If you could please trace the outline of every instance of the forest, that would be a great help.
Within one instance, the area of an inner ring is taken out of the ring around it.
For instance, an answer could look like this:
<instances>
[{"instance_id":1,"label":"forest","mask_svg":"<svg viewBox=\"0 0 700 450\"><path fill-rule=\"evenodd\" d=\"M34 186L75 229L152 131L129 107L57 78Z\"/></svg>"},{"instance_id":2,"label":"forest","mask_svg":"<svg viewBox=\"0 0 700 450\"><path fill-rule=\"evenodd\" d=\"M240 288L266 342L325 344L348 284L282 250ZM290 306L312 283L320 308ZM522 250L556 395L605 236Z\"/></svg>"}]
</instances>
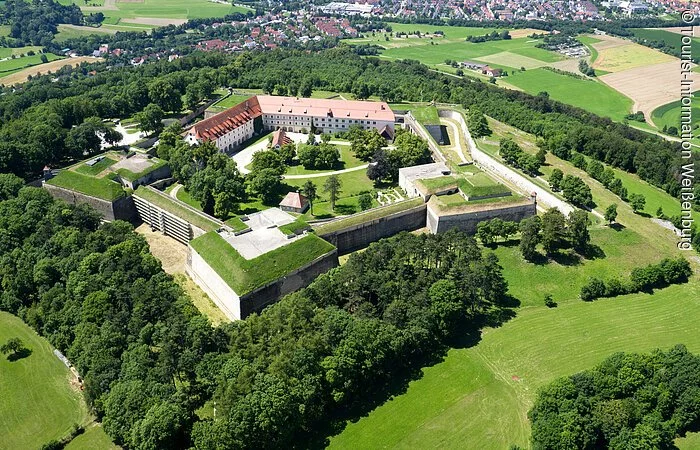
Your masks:
<instances>
[{"instance_id":1,"label":"forest","mask_svg":"<svg viewBox=\"0 0 700 450\"><path fill-rule=\"evenodd\" d=\"M700 430L700 380L697 375L700 371L700 357L692 354L682 344L665 351L657 350L649 354L616 353L594 368L552 382L539 393L535 403L529 414L532 425L532 444L534 449L573 448L578 449L595 449L600 448L621 449L640 448L670 449L675 448L674 439L688 432Z\"/></svg>"}]
</instances>

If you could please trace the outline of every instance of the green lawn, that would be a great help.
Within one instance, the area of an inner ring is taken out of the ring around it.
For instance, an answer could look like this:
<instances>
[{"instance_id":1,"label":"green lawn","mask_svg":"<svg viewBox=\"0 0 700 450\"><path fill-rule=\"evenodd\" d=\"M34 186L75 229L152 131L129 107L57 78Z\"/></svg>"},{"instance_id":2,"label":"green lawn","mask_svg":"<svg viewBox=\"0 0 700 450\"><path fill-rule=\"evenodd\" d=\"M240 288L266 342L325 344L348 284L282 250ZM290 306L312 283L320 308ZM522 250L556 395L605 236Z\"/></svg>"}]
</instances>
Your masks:
<instances>
[{"instance_id":1,"label":"green lawn","mask_svg":"<svg viewBox=\"0 0 700 450\"><path fill-rule=\"evenodd\" d=\"M652 113L652 120L660 131L665 126L669 127L673 126L680 130L681 124L681 102L679 100L656 108ZM694 96L691 101L691 109L693 121L693 125L697 127L697 118L700 117L700 102L698 99L698 95L700 95L700 91L695 91ZM700 138L700 137L696 136L696 140Z\"/></svg>"},{"instance_id":2,"label":"green lawn","mask_svg":"<svg viewBox=\"0 0 700 450\"><path fill-rule=\"evenodd\" d=\"M318 234L326 234L352 226L396 213L421 205L424 201L420 198L413 199L397 203L380 208L375 208L361 214L357 214L322 225L317 226L315 229Z\"/></svg>"},{"instance_id":3,"label":"green lawn","mask_svg":"<svg viewBox=\"0 0 700 450\"><path fill-rule=\"evenodd\" d=\"M313 234L308 235L276 249L250 260L244 258L216 232L210 232L191 241L190 244L225 282L239 295L243 295L279 278L293 270L303 266L334 249L331 244Z\"/></svg>"},{"instance_id":4,"label":"green lawn","mask_svg":"<svg viewBox=\"0 0 700 450\"><path fill-rule=\"evenodd\" d=\"M121 184L106 178L97 178L79 173L71 170L62 170L58 175L47 182L49 184L77 191L87 195L95 197L109 201L113 201L125 196L126 194Z\"/></svg>"},{"instance_id":5,"label":"green lawn","mask_svg":"<svg viewBox=\"0 0 700 450\"><path fill-rule=\"evenodd\" d=\"M356 158L349 145L336 145L340 153L340 159L335 166L329 169L306 169L295 160L298 164L287 167L286 175L294 175L315 174L338 170L349 169L367 164L366 162Z\"/></svg>"},{"instance_id":6,"label":"green lawn","mask_svg":"<svg viewBox=\"0 0 700 450\"><path fill-rule=\"evenodd\" d=\"M85 425L89 419L87 409L80 393L72 388L70 384L71 375L67 367L53 355L53 349L47 341L39 336L18 318L7 313L0 311L0 345L5 343L10 338L19 337L31 352L29 356L10 363L4 355L0 355L0 432L3 437L0 447L8 449L37 449L51 440L60 439L67 435L74 424Z\"/></svg>"},{"instance_id":7,"label":"green lawn","mask_svg":"<svg viewBox=\"0 0 700 450\"><path fill-rule=\"evenodd\" d=\"M410 103L397 103L390 105L391 109L396 110L409 110L415 119L423 125L436 125L440 124L436 106Z\"/></svg>"},{"instance_id":8,"label":"green lawn","mask_svg":"<svg viewBox=\"0 0 700 450\"><path fill-rule=\"evenodd\" d=\"M84 162L80 163L76 166L74 170L82 174L92 176L96 176L106 169L111 166L117 162L117 160L110 157L105 157L100 161L92 166L87 166Z\"/></svg>"},{"instance_id":9,"label":"green lawn","mask_svg":"<svg viewBox=\"0 0 700 450\"><path fill-rule=\"evenodd\" d=\"M140 26L152 29L156 26L165 25L165 23L151 24L140 24L123 21L123 19L145 18L168 19L186 19L220 17L236 12L244 12L251 11L248 7L217 3L206 0L146 0L139 2L116 2L117 10L101 9L106 17L105 23L111 25L121 25L136 28ZM81 0L62 0L62 3L74 3L81 6L85 6ZM88 12L96 12L92 10Z\"/></svg>"},{"instance_id":10,"label":"green lawn","mask_svg":"<svg viewBox=\"0 0 700 450\"><path fill-rule=\"evenodd\" d=\"M588 369L616 351L646 352L658 347L667 348L678 343L686 344L692 352L700 352L700 336L697 332L697 322L700 318L700 284L695 279L691 284L672 286L653 295L638 294L588 303L576 301L551 310L543 306L520 309L516 318L499 328L484 330L479 343L473 347L450 350L443 362L424 369L422 378L412 382L405 394L394 397L355 423L350 423L341 434L331 439L331 448L455 448L505 449L514 444L526 447L529 439L529 425L526 414L531 407L538 389L556 378Z\"/></svg>"},{"instance_id":11,"label":"green lawn","mask_svg":"<svg viewBox=\"0 0 700 450\"><path fill-rule=\"evenodd\" d=\"M209 109L220 111L233 107L255 95L261 94L264 92L260 89L239 89L233 88L233 93L229 96L212 105ZM226 94L225 90L221 94Z\"/></svg>"},{"instance_id":12,"label":"green lawn","mask_svg":"<svg viewBox=\"0 0 700 450\"><path fill-rule=\"evenodd\" d=\"M178 203L168 195L155 192L145 186L139 186L135 192L136 195L175 215L205 231L217 230L220 226L218 223L203 216Z\"/></svg>"},{"instance_id":13,"label":"green lawn","mask_svg":"<svg viewBox=\"0 0 700 450\"><path fill-rule=\"evenodd\" d=\"M104 431L101 425L94 425L90 427L82 434L73 439L70 443L65 446L65 450L116 450L119 448L113 443L108 435Z\"/></svg>"},{"instance_id":14,"label":"green lawn","mask_svg":"<svg viewBox=\"0 0 700 450\"><path fill-rule=\"evenodd\" d=\"M30 51L34 51L36 53L40 52L42 48L41 46L26 46L24 47L17 47L13 48L5 47L0 47L0 58L4 58L9 57L12 55L20 55L25 54ZM3 36L2 31L2 26L0 26L0 36Z\"/></svg>"},{"instance_id":15,"label":"green lawn","mask_svg":"<svg viewBox=\"0 0 700 450\"><path fill-rule=\"evenodd\" d=\"M83 27L79 28L69 27L60 23L58 26L58 32L55 36L55 42L62 42L71 39L83 38L84 37L96 34L114 34L109 30L102 27Z\"/></svg>"},{"instance_id":16,"label":"green lawn","mask_svg":"<svg viewBox=\"0 0 700 450\"><path fill-rule=\"evenodd\" d=\"M151 173L169 164L166 160L162 160L157 158L154 158L150 160L151 165L148 167L137 173L135 173L125 168L120 168L116 171L119 176L129 181L134 181Z\"/></svg>"},{"instance_id":17,"label":"green lawn","mask_svg":"<svg viewBox=\"0 0 700 450\"><path fill-rule=\"evenodd\" d=\"M595 80L584 80L560 74L544 69L533 69L522 72L517 71L504 78L503 81L533 95L543 92L547 92L551 98L566 103L585 109L601 116L608 117L621 122L632 109L633 101L617 91L602 83Z\"/></svg>"},{"instance_id":18,"label":"green lawn","mask_svg":"<svg viewBox=\"0 0 700 450\"><path fill-rule=\"evenodd\" d=\"M667 30L659 29L636 28L634 29L630 29L636 37L650 41L664 41L667 46L671 47L680 52L682 44L681 39L683 35L679 33L675 33ZM700 38L694 37L691 42L692 49L691 51L693 55L700 54Z\"/></svg>"}]
</instances>

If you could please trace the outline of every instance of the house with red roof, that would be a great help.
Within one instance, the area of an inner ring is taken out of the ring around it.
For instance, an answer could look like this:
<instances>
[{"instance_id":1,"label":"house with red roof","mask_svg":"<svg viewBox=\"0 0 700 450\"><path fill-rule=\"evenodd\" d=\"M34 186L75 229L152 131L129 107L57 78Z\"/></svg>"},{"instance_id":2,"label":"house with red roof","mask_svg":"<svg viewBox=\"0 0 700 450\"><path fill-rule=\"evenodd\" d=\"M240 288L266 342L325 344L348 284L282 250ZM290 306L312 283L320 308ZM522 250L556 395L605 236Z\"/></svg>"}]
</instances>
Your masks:
<instances>
[{"instance_id":1,"label":"house with red roof","mask_svg":"<svg viewBox=\"0 0 700 450\"><path fill-rule=\"evenodd\" d=\"M309 206L309 203L307 198L298 192L289 192L279 204L279 208L283 211L292 212L300 214L303 214Z\"/></svg>"}]
</instances>

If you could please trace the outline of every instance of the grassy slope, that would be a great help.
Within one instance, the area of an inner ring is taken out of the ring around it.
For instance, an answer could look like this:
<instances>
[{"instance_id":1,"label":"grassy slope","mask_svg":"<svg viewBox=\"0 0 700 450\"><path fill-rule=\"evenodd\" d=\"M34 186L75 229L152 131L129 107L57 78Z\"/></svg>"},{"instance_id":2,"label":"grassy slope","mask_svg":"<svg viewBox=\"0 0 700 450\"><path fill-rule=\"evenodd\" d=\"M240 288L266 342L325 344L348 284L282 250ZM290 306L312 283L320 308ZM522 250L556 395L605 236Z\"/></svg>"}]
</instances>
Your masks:
<instances>
[{"instance_id":1,"label":"grassy slope","mask_svg":"<svg viewBox=\"0 0 700 450\"><path fill-rule=\"evenodd\" d=\"M533 95L543 92L548 92L551 98L566 103L585 109L599 115L609 117L620 122L631 110L633 101L615 90L600 82L592 80L585 80L555 73L545 69L534 69L523 72L517 71L508 76L504 81Z\"/></svg>"},{"instance_id":2,"label":"grassy slope","mask_svg":"<svg viewBox=\"0 0 700 450\"><path fill-rule=\"evenodd\" d=\"M171 213L206 231L210 231L219 228L219 224L204 217L190 210L176 202L166 195L160 195L143 186L141 186L136 190L135 194Z\"/></svg>"},{"instance_id":3,"label":"grassy slope","mask_svg":"<svg viewBox=\"0 0 700 450\"><path fill-rule=\"evenodd\" d=\"M95 425L86 429L84 433L78 436L69 443L65 448L65 450L115 450L119 448L115 445L104 431L101 425Z\"/></svg>"},{"instance_id":4,"label":"grassy slope","mask_svg":"<svg viewBox=\"0 0 700 450\"><path fill-rule=\"evenodd\" d=\"M90 28L86 27L79 29L74 28L63 25L58 25L58 32L55 37L56 42L62 42L70 39L81 38L92 35L96 34L101 35L107 34L111 34L109 30L102 28Z\"/></svg>"},{"instance_id":5,"label":"grassy slope","mask_svg":"<svg viewBox=\"0 0 700 450\"><path fill-rule=\"evenodd\" d=\"M10 363L4 356L0 356L0 433L3 437L0 447L10 449L23 449L38 448L52 439L60 439L68 433L73 424L84 424L88 418L87 409L80 395L69 386L70 372L53 354L51 346L18 318L4 312L0 312L0 343L5 343L9 338L19 337L32 352L30 356Z\"/></svg>"},{"instance_id":6,"label":"grassy slope","mask_svg":"<svg viewBox=\"0 0 700 450\"><path fill-rule=\"evenodd\" d=\"M652 119L657 127L661 130L665 125L669 127L674 126L680 130L681 108L681 102L679 100L656 108L652 113ZM692 100L692 115L693 119L700 117L700 102L697 97L700 93L700 91L696 91Z\"/></svg>"},{"instance_id":7,"label":"grassy slope","mask_svg":"<svg viewBox=\"0 0 700 450\"><path fill-rule=\"evenodd\" d=\"M457 448L505 448L514 443L526 446L529 432L526 414L532 403L537 389L555 378L589 368L615 351L642 351L684 343L695 351L700 351L700 338L695 331L700 303L700 280L696 277L688 284L657 291L654 295L638 294L588 303L576 300L581 283L590 275L607 276L626 275L631 268L669 256L678 256L674 237L647 218L634 214L629 207L582 171L551 155L547 155L548 165L542 168L546 175L555 167L582 177L590 187L600 212L611 202L619 203L618 221L627 227L618 232L601 225L596 218L591 232L592 240L605 254L605 258L579 261L560 259L539 265L523 262L516 245L500 245L495 251L501 263L512 294L522 302L517 317L499 329L485 329L482 342L472 348L451 350L443 363L424 369L422 379L412 382L406 394L395 397L333 438L331 448L419 448L426 447ZM668 214L676 212L678 202L667 194L641 181L634 175L618 173L630 192L644 193L648 202L647 210L663 205ZM498 133L510 133L530 153L535 152L532 135L518 134L503 124ZM552 311L542 305L544 293L552 293L560 306ZM694 436L678 442L682 448L693 448Z\"/></svg>"},{"instance_id":8,"label":"grassy slope","mask_svg":"<svg viewBox=\"0 0 700 450\"><path fill-rule=\"evenodd\" d=\"M84 194L111 201L115 200L126 195L120 183L118 183L105 178L95 178L91 176L84 175L71 170L63 170L55 177L48 181L48 184L54 185L84 193Z\"/></svg>"},{"instance_id":9,"label":"grassy slope","mask_svg":"<svg viewBox=\"0 0 700 450\"><path fill-rule=\"evenodd\" d=\"M576 302L551 310L543 306L524 309L518 312L518 317L500 328L485 331L479 344L471 348L451 350L443 363L424 369L422 378L411 383L406 394L394 398L354 424L350 424L343 433L331 441L331 448L424 448L428 447L502 449L513 443L526 446L528 434L526 412L531 406L538 388L556 378L589 368L616 351L646 351L659 347L667 348L677 343L684 343L694 352L700 351L700 335L695 332L698 315L686 312L700 309L700 286L696 280L692 284L672 287L652 295L640 294L590 303Z\"/></svg>"}]
</instances>

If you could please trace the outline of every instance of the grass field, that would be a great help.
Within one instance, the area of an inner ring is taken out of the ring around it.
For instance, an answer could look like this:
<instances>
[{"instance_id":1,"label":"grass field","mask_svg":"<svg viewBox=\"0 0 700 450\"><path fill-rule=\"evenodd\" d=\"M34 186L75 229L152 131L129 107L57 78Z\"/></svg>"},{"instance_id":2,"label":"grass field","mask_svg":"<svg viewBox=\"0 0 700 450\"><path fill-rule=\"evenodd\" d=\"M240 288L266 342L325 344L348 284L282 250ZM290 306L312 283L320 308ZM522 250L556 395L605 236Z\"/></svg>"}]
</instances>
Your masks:
<instances>
[{"instance_id":1,"label":"grass field","mask_svg":"<svg viewBox=\"0 0 700 450\"><path fill-rule=\"evenodd\" d=\"M87 195L110 201L113 201L127 195L120 184L107 178L96 178L89 176L70 170L63 170L56 176L47 182L49 184L77 191Z\"/></svg>"},{"instance_id":2,"label":"grass field","mask_svg":"<svg viewBox=\"0 0 700 450\"><path fill-rule=\"evenodd\" d=\"M91 166L81 163L75 167L75 171L85 175L96 176L117 162L117 160L107 156L102 160Z\"/></svg>"},{"instance_id":3,"label":"grass field","mask_svg":"<svg viewBox=\"0 0 700 450\"><path fill-rule=\"evenodd\" d=\"M55 40L58 42L62 42L71 39L81 38L95 34L114 34L116 31L101 27L73 26L63 24L58 24L58 32L55 36Z\"/></svg>"},{"instance_id":4,"label":"grass field","mask_svg":"<svg viewBox=\"0 0 700 450\"><path fill-rule=\"evenodd\" d=\"M585 109L599 115L607 117L620 121L630 112L633 104L632 100L604 84L594 80L584 80L560 74L544 69L534 69L523 72L519 71L514 72L507 77L503 81L533 95L543 92L547 92L551 98L566 103Z\"/></svg>"},{"instance_id":5,"label":"grass field","mask_svg":"<svg viewBox=\"0 0 700 450\"><path fill-rule=\"evenodd\" d=\"M183 206L166 195L162 195L149 189L144 186L140 186L135 192L136 195L183 219L205 231L211 231L219 228L219 224ZM197 203L196 209L201 209ZM178 200L181 200L178 194ZM184 189L179 190L184 192Z\"/></svg>"},{"instance_id":6,"label":"grass field","mask_svg":"<svg viewBox=\"0 0 700 450\"><path fill-rule=\"evenodd\" d=\"M299 164L297 160L291 161L297 165L288 166L287 170L284 174L289 175L295 175L316 174L336 170L343 170L361 166L368 163L355 157L351 149L350 145L336 145L336 148L339 150L340 158L336 164L330 169L305 169L303 165Z\"/></svg>"},{"instance_id":7,"label":"grass field","mask_svg":"<svg viewBox=\"0 0 700 450\"><path fill-rule=\"evenodd\" d=\"M652 113L652 119L657 127L661 129L665 126L674 126L680 130L681 108L681 100L667 104L655 109ZM700 117L700 101L697 96L700 95L700 91L695 91L692 101L692 116L694 119Z\"/></svg>"},{"instance_id":8,"label":"grass field","mask_svg":"<svg viewBox=\"0 0 700 450\"><path fill-rule=\"evenodd\" d=\"M6 58L15 55L19 56L20 55L25 54L30 51L34 51L36 53L40 52L42 48L41 46L26 46L24 47L17 47L13 48L5 47L0 47L0 58Z\"/></svg>"},{"instance_id":9,"label":"grass field","mask_svg":"<svg viewBox=\"0 0 700 450\"><path fill-rule=\"evenodd\" d=\"M673 48L677 51L680 51L682 46L681 39L683 35L679 33L675 33L667 30L661 29L635 28L637 29L630 29L636 37L650 41L664 41L666 45ZM700 54L700 38L694 37L691 44L692 48L692 54L695 55Z\"/></svg>"},{"instance_id":10,"label":"grass field","mask_svg":"<svg viewBox=\"0 0 700 450\"><path fill-rule=\"evenodd\" d=\"M18 72L28 67L40 65L42 64L40 53L32 56L27 56L4 60L5 61L0 61L0 82L2 82L2 77ZM47 60L50 61L61 59L61 57L50 53L46 53Z\"/></svg>"},{"instance_id":11,"label":"grass field","mask_svg":"<svg viewBox=\"0 0 700 450\"><path fill-rule=\"evenodd\" d=\"M127 28L151 28L173 24L180 24L189 19L200 18L221 17L236 12L244 13L250 10L248 7L214 2L206 0L146 0L134 2L106 2L98 1L98 6L87 6L80 0L59 0L64 4L78 4L85 13L102 12L105 16L104 27L109 28L116 25Z\"/></svg>"},{"instance_id":12,"label":"grass field","mask_svg":"<svg viewBox=\"0 0 700 450\"><path fill-rule=\"evenodd\" d=\"M65 450L115 450L119 449L104 431L101 425L94 425L87 428L85 432L73 439L70 443L65 446Z\"/></svg>"},{"instance_id":13,"label":"grass field","mask_svg":"<svg viewBox=\"0 0 700 450\"><path fill-rule=\"evenodd\" d=\"M29 356L12 362L8 361L4 355L0 355L0 432L3 436L0 448L13 449L37 449L51 440L60 439L67 435L74 424L84 425L89 419L87 409L80 393L72 388L70 384L71 373L53 354L51 346L18 318L4 312L0 312L0 343L4 344L10 338L19 337L31 352Z\"/></svg>"},{"instance_id":14,"label":"grass field","mask_svg":"<svg viewBox=\"0 0 700 450\"><path fill-rule=\"evenodd\" d=\"M485 330L479 343L471 348L451 349L443 362L423 370L422 378L410 384L406 393L395 397L356 422L348 425L344 432L331 440L331 448L463 448L502 449L514 444L527 446L529 427L526 415L534 400L537 390L556 378L590 368L616 351L648 351L657 347L667 348L678 343L684 343L694 352L700 351L700 335L696 331L700 307L700 286L696 280L689 284L670 287L653 295L639 294L589 303L573 302L551 310L543 306L520 309L516 318L499 328Z\"/></svg>"},{"instance_id":15,"label":"grass field","mask_svg":"<svg viewBox=\"0 0 700 450\"><path fill-rule=\"evenodd\" d=\"M391 110L408 110L422 125L438 125L440 122L436 107L429 104L403 103L395 103L390 105Z\"/></svg>"}]
</instances>

